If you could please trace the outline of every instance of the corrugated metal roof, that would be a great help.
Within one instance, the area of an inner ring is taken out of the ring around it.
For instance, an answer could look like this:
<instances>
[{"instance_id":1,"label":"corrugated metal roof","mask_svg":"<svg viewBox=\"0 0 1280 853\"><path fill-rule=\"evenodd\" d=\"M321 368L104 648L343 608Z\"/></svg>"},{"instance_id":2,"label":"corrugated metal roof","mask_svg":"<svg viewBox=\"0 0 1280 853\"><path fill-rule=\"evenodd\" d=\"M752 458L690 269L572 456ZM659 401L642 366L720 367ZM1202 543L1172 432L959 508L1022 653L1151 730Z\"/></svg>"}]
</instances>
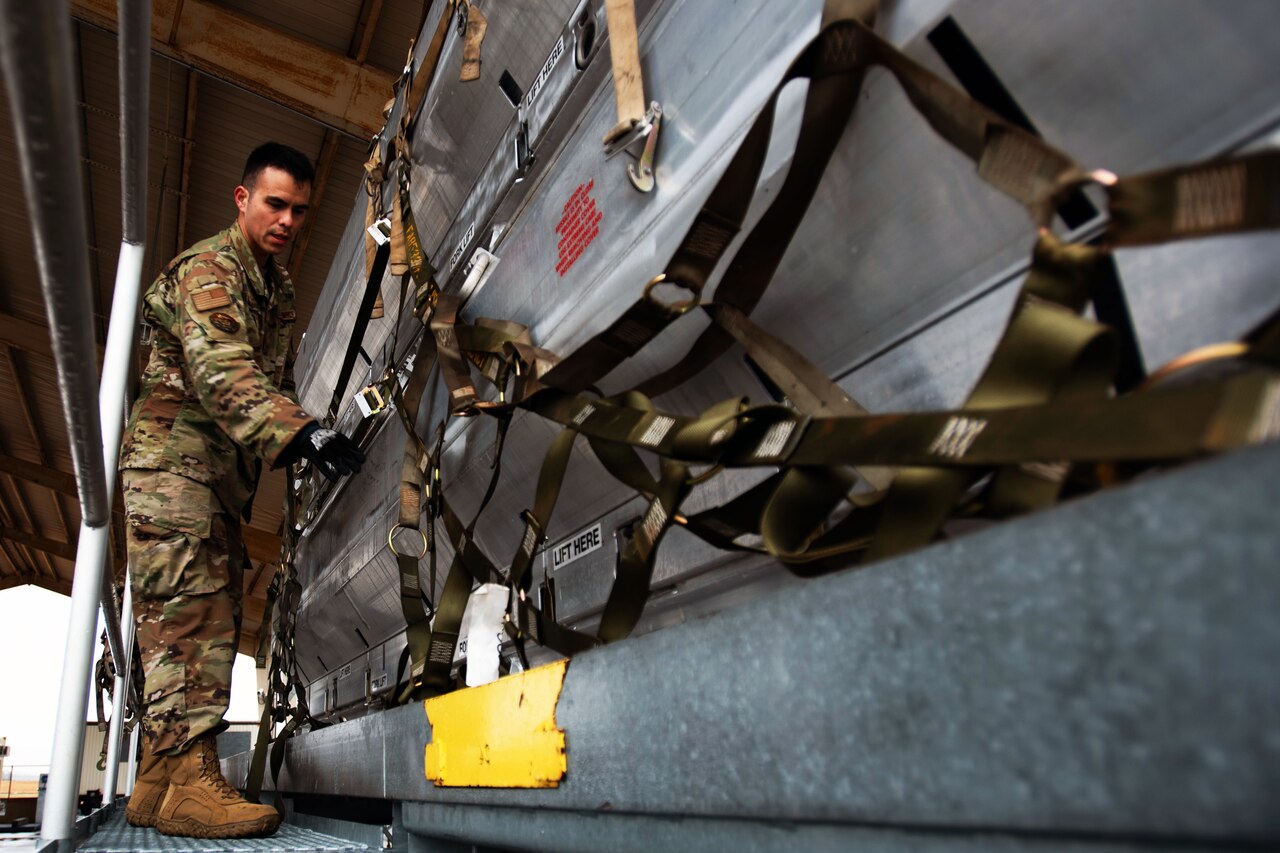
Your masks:
<instances>
[{"instance_id":1,"label":"corrugated metal roof","mask_svg":"<svg viewBox=\"0 0 1280 853\"><path fill-rule=\"evenodd\" d=\"M153 52L151 76L146 278L185 246L228 226L236 218L232 195L248 152L265 140L284 141L318 160L328 134L336 150L320 203L313 208L310 237L297 275L299 335L307 326L349 213L360 192L366 141L342 135L297 112ZM31 323L41 330L48 324L25 206L7 97L0 87L0 193L14 202L0 207L0 323L7 326L5 338L19 343L0 346L0 455L66 474L73 471L54 363L43 335L25 333ZM74 26L88 239L95 325L99 345L104 344L122 227L116 35L95 25L78 22ZM218 0L214 5L338 54L354 57L361 43L362 22L374 18L364 64L398 75L428 0L284 0L266 5L248 0ZM65 592L72 578L73 562L31 546L30 537L70 546L79 528L79 509L75 497L12 474L0 474L0 526L24 535L26 544L0 536L0 589L26 582ZM251 527L276 535L282 522L283 478L278 471L264 477ZM271 567L258 574L246 608L246 642L253 640ZM186 139L189 110L194 110L194 130ZM188 209L185 230L179 226L184 199Z\"/></svg>"}]
</instances>

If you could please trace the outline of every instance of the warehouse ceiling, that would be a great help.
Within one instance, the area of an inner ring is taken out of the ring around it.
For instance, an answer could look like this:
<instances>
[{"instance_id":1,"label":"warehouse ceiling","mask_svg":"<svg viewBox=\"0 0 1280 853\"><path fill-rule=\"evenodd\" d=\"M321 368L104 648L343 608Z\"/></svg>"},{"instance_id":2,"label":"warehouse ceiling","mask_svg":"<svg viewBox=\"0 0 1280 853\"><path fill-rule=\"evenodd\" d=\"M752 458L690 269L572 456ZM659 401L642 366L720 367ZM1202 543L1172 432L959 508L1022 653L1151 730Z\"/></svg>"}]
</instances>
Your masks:
<instances>
[{"instance_id":1,"label":"warehouse ceiling","mask_svg":"<svg viewBox=\"0 0 1280 853\"><path fill-rule=\"evenodd\" d=\"M276 139L310 154L317 167L311 213L287 260L297 288L300 333L305 330L360 187L368 140L382 124L381 113L431 0L155 0L153 5L146 278L184 247L226 227L236 216L232 196L247 154L261 142ZM4 119L0 134L0 192L11 201L0 209L0 590L30 583L69 595L80 515L69 445L22 184L8 99L0 87ZM74 60L78 74L82 167L93 302L84 309L92 312L99 357L106 338L122 224L115 0L72 0ZM284 483L281 473L266 474L245 536L253 566L247 575L243 649L255 642L266 589L278 560ZM125 570L119 495L112 527L111 568L119 579Z\"/></svg>"}]
</instances>

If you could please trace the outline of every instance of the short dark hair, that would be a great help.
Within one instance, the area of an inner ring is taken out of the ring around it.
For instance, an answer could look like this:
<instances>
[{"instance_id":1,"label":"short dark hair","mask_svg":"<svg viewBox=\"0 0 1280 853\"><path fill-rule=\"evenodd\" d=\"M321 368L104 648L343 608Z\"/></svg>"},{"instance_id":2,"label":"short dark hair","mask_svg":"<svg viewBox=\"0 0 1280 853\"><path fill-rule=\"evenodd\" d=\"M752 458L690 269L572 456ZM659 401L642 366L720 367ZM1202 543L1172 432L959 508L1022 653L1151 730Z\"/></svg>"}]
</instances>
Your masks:
<instances>
[{"instance_id":1,"label":"short dark hair","mask_svg":"<svg viewBox=\"0 0 1280 853\"><path fill-rule=\"evenodd\" d=\"M315 176L314 169L308 157L296 149L278 142L267 142L253 149L246 162L240 184L251 191L258 176L266 167L274 167L284 171L300 184L312 184Z\"/></svg>"}]
</instances>

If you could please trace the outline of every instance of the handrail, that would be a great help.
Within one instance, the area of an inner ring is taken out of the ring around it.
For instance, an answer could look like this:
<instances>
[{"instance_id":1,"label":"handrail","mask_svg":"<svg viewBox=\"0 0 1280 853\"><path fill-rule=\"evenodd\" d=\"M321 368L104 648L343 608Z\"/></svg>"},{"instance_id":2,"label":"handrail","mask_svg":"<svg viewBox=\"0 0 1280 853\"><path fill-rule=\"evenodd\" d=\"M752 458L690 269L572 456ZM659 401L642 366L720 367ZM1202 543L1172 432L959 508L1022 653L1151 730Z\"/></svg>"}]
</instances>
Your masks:
<instances>
[{"instance_id":1,"label":"handrail","mask_svg":"<svg viewBox=\"0 0 1280 853\"><path fill-rule=\"evenodd\" d=\"M62 846L73 838L89 679L99 603L107 614L109 643L118 666L123 672L132 656L124 647L111 589L103 584L118 450L123 430L124 402L131 361L144 250L149 73L150 4L144 0L120 0L123 195L125 233L121 248L101 384L97 385L81 166L81 150L68 0L32 3L21 0L0 0L0 49L43 290L80 499L82 524L78 543L67 642L41 836ZM124 717L122 706L112 723L119 726ZM121 683L116 691L122 702L126 691Z\"/></svg>"},{"instance_id":2,"label":"handrail","mask_svg":"<svg viewBox=\"0 0 1280 853\"><path fill-rule=\"evenodd\" d=\"M95 529L108 523L111 508L101 450L102 438L96 403L97 378L92 321L88 243L81 171L81 139L76 104L69 7L67 0L33 3L22 0L0 0L5 24L0 30L4 71L43 292L48 311L52 343L84 522Z\"/></svg>"}]
</instances>

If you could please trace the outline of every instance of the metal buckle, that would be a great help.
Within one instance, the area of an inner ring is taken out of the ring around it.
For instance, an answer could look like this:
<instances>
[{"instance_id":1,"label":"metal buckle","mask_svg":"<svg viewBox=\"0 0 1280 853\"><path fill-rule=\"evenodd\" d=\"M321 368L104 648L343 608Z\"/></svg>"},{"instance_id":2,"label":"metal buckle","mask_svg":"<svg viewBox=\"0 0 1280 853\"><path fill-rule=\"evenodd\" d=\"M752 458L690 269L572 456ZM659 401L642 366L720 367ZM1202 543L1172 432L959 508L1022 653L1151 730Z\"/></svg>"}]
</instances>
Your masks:
<instances>
[{"instance_id":1,"label":"metal buckle","mask_svg":"<svg viewBox=\"0 0 1280 853\"><path fill-rule=\"evenodd\" d=\"M702 289L700 285L695 287L683 283L668 279L664 272L650 280L646 285L643 292L643 299L654 305L679 315L684 314L698 306ZM666 283L683 289L693 294L694 298L689 300L682 300L670 303L663 303L652 296L653 289L660 283Z\"/></svg>"},{"instance_id":2,"label":"metal buckle","mask_svg":"<svg viewBox=\"0 0 1280 853\"><path fill-rule=\"evenodd\" d=\"M628 165L627 171L629 178L636 189L643 193L651 192L656 187L656 181L653 164L661 125L661 108L657 102L653 102L646 117L652 127L647 135L644 147L637 164Z\"/></svg>"},{"instance_id":3,"label":"metal buckle","mask_svg":"<svg viewBox=\"0 0 1280 853\"><path fill-rule=\"evenodd\" d=\"M391 240L391 221L389 217L384 216L376 221L366 229L368 235L380 246L384 245Z\"/></svg>"},{"instance_id":4,"label":"metal buckle","mask_svg":"<svg viewBox=\"0 0 1280 853\"><path fill-rule=\"evenodd\" d=\"M370 384L355 394L355 401L362 414L366 418L383 411L386 407L386 401L377 385Z\"/></svg>"}]
</instances>

